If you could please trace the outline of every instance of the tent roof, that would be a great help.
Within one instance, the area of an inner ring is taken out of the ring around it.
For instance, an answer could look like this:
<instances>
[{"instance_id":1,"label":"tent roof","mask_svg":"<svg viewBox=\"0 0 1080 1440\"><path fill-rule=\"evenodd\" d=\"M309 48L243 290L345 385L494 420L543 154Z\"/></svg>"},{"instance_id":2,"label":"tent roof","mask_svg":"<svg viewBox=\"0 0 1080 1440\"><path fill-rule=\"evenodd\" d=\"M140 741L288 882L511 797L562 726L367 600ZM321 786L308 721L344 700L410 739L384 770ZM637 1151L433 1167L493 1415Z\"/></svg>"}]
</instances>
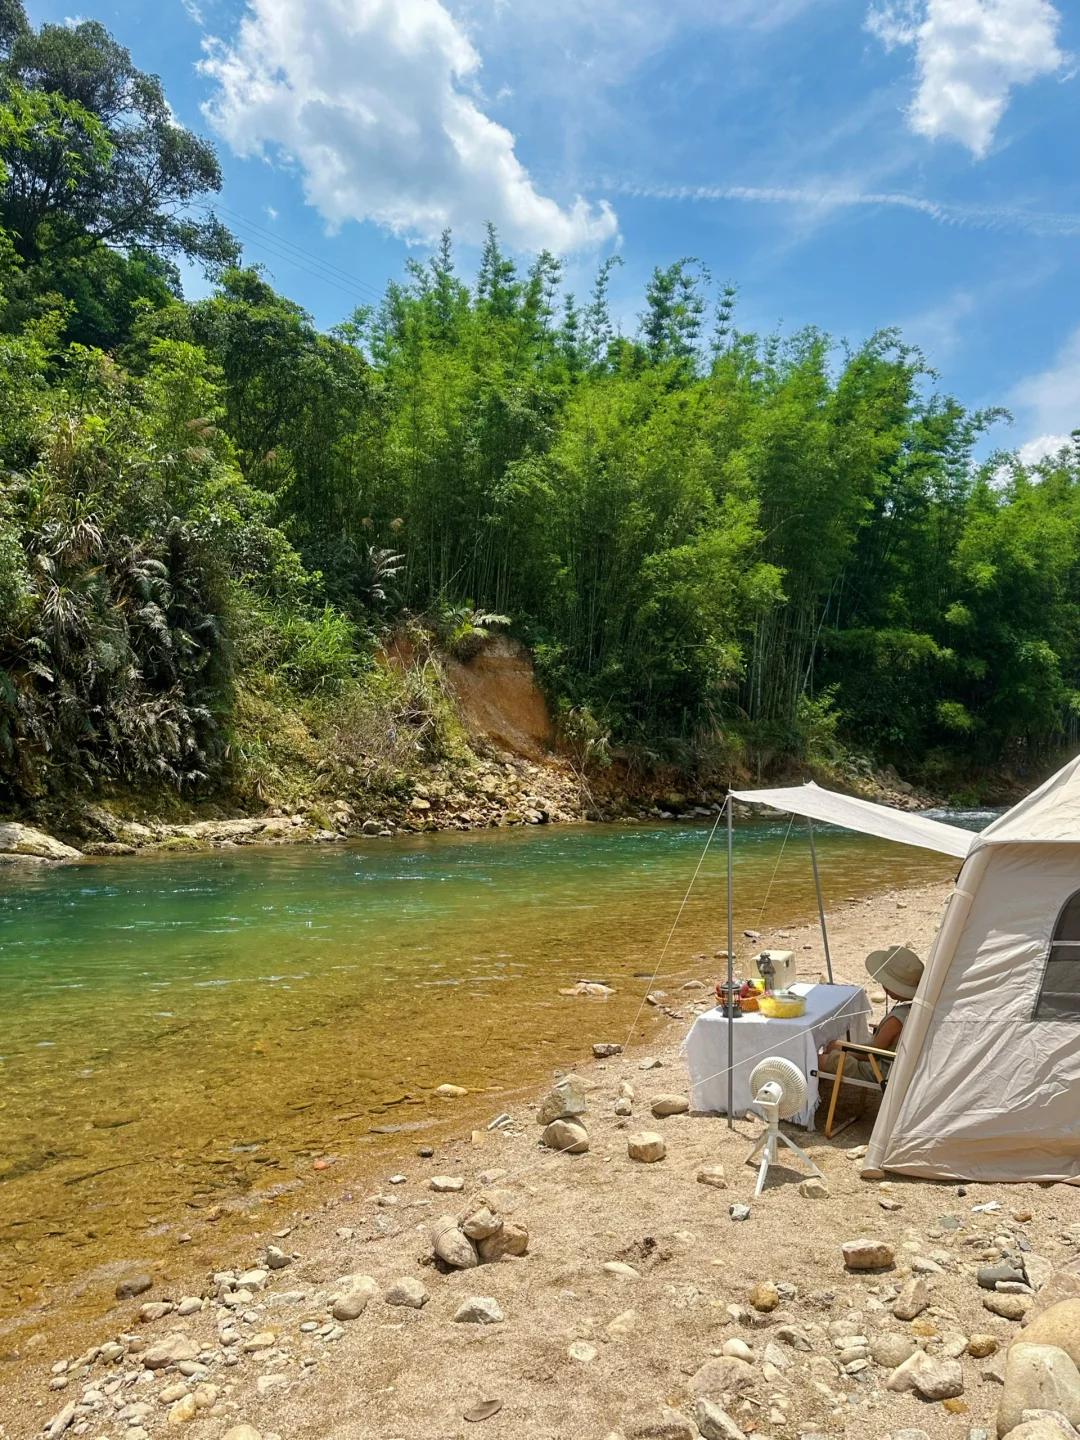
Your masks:
<instances>
[{"instance_id":1,"label":"tent roof","mask_svg":"<svg viewBox=\"0 0 1080 1440\"><path fill-rule=\"evenodd\" d=\"M793 813L897 842L929 849L964 859L977 836L973 832L914 814L824 789L811 782L802 786L730 792L737 800L766 805L778 810ZM1080 782L1078 782L1075 803L1080 814Z\"/></svg>"},{"instance_id":2,"label":"tent roof","mask_svg":"<svg viewBox=\"0 0 1080 1440\"><path fill-rule=\"evenodd\" d=\"M1080 842L1080 757L1076 757L1041 786L982 831L977 838L978 845L1010 843L1057 843Z\"/></svg>"}]
</instances>

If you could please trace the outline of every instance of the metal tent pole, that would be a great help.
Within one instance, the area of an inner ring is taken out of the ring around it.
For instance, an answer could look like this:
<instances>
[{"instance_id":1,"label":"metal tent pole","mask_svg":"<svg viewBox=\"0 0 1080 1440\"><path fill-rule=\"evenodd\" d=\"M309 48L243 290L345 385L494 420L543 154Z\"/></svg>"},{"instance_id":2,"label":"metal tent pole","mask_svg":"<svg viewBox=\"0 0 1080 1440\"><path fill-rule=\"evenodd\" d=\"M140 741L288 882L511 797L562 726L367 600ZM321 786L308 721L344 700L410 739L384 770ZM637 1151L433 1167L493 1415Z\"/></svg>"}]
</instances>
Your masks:
<instances>
[{"instance_id":1,"label":"metal tent pole","mask_svg":"<svg viewBox=\"0 0 1080 1440\"><path fill-rule=\"evenodd\" d=\"M733 1130L733 943L733 891L732 886L733 864L733 803L730 793L727 798L727 943L728 1069L728 1083L727 1102L728 1128Z\"/></svg>"},{"instance_id":2,"label":"metal tent pole","mask_svg":"<svg viewBox=\"0 0 1080 1440\"><path fill-rule=\"evenodd\" d=\"M834 983L830 952L821 887L817 862L812 819L808 817L807 822L813 871L826 963L829 984Z\"/></svg>"}]
</instances>

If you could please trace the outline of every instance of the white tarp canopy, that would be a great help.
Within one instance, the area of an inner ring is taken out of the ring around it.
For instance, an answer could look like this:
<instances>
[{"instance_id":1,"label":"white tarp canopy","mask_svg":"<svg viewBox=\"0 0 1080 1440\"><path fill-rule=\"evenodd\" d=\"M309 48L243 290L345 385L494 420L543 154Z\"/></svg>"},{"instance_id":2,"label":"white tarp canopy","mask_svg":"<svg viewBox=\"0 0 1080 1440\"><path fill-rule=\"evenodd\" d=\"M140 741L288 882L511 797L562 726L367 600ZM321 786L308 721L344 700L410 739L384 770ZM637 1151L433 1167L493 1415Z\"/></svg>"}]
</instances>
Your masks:
<instances>
[{"instance_id":1,"label":"white tarp canopy","mask_svg":"<svg viewBox=\"0 0 1080 1440\"><path fill-rule=\"evenodd\" d=\"M736 800L765 805L777 810L795 814L905 844L929 849L962 859L967 856L976 836L973 832L918 815L824 789L811 782L802 786L730 792Z\"/></svg>"}]
</instances>

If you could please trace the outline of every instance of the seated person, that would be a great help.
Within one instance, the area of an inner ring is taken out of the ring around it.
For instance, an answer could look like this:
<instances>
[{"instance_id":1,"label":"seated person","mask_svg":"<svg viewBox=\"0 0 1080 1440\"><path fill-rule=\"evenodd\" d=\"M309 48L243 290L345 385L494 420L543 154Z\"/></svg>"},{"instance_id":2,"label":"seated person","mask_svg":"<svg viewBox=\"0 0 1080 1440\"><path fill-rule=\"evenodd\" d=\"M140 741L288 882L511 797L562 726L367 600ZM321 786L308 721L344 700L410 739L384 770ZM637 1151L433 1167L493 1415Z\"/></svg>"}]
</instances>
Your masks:
<instances>
[{"instance_id":1,"label":"seated person","mask_svg":"<svg viewBox=\"0 0 1080 1440\"><path fill-rule=\"evenodd\" d=\"M872 1034L869 1044L876 1048L892 1051L896 1050L924 969L922 961L908 947L896 946L885 950L873 951L866 959L867 972L882 986L890 1000L894 1001ZM845 1075L875 1082L877 1078L869 1057L849 1054L845 1062ZM839 1040L832 1040L819 1054L818 1069L836 1073L841 1053ZM887 1078L892 1062L882 1057L875 1057L881 1076Z\"/></svg>"}]
</instances>

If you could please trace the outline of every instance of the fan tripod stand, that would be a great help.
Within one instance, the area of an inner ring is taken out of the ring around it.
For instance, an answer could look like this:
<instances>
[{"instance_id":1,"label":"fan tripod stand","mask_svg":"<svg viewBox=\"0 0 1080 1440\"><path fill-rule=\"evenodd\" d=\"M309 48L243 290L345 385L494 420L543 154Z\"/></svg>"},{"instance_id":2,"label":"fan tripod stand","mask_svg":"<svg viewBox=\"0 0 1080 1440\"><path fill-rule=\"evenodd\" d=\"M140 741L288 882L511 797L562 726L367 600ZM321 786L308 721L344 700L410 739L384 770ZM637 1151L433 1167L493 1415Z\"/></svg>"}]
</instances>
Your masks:
<instances>
[{"instance_id":1,"label":"fan tripod stand","mask_svg":"<svg viewBox=\"0 0 1080 1440\"><path fill-rule=\"evenodd\" d=\"M814 1175L824 1179L823 1173L798 1144L779 1130L779 1100L765 1099L760 1093L756 1100L765 1113L769 1128L759 1136L747 1159L748 1164L754 1161L760 1151L765 1150L761 1160L755 1194L755 1199L761 1195L770 1166L778 1161L778 1143L781 1142L795 1152L808 1166Z\"/></svg>"}]
</instances>

